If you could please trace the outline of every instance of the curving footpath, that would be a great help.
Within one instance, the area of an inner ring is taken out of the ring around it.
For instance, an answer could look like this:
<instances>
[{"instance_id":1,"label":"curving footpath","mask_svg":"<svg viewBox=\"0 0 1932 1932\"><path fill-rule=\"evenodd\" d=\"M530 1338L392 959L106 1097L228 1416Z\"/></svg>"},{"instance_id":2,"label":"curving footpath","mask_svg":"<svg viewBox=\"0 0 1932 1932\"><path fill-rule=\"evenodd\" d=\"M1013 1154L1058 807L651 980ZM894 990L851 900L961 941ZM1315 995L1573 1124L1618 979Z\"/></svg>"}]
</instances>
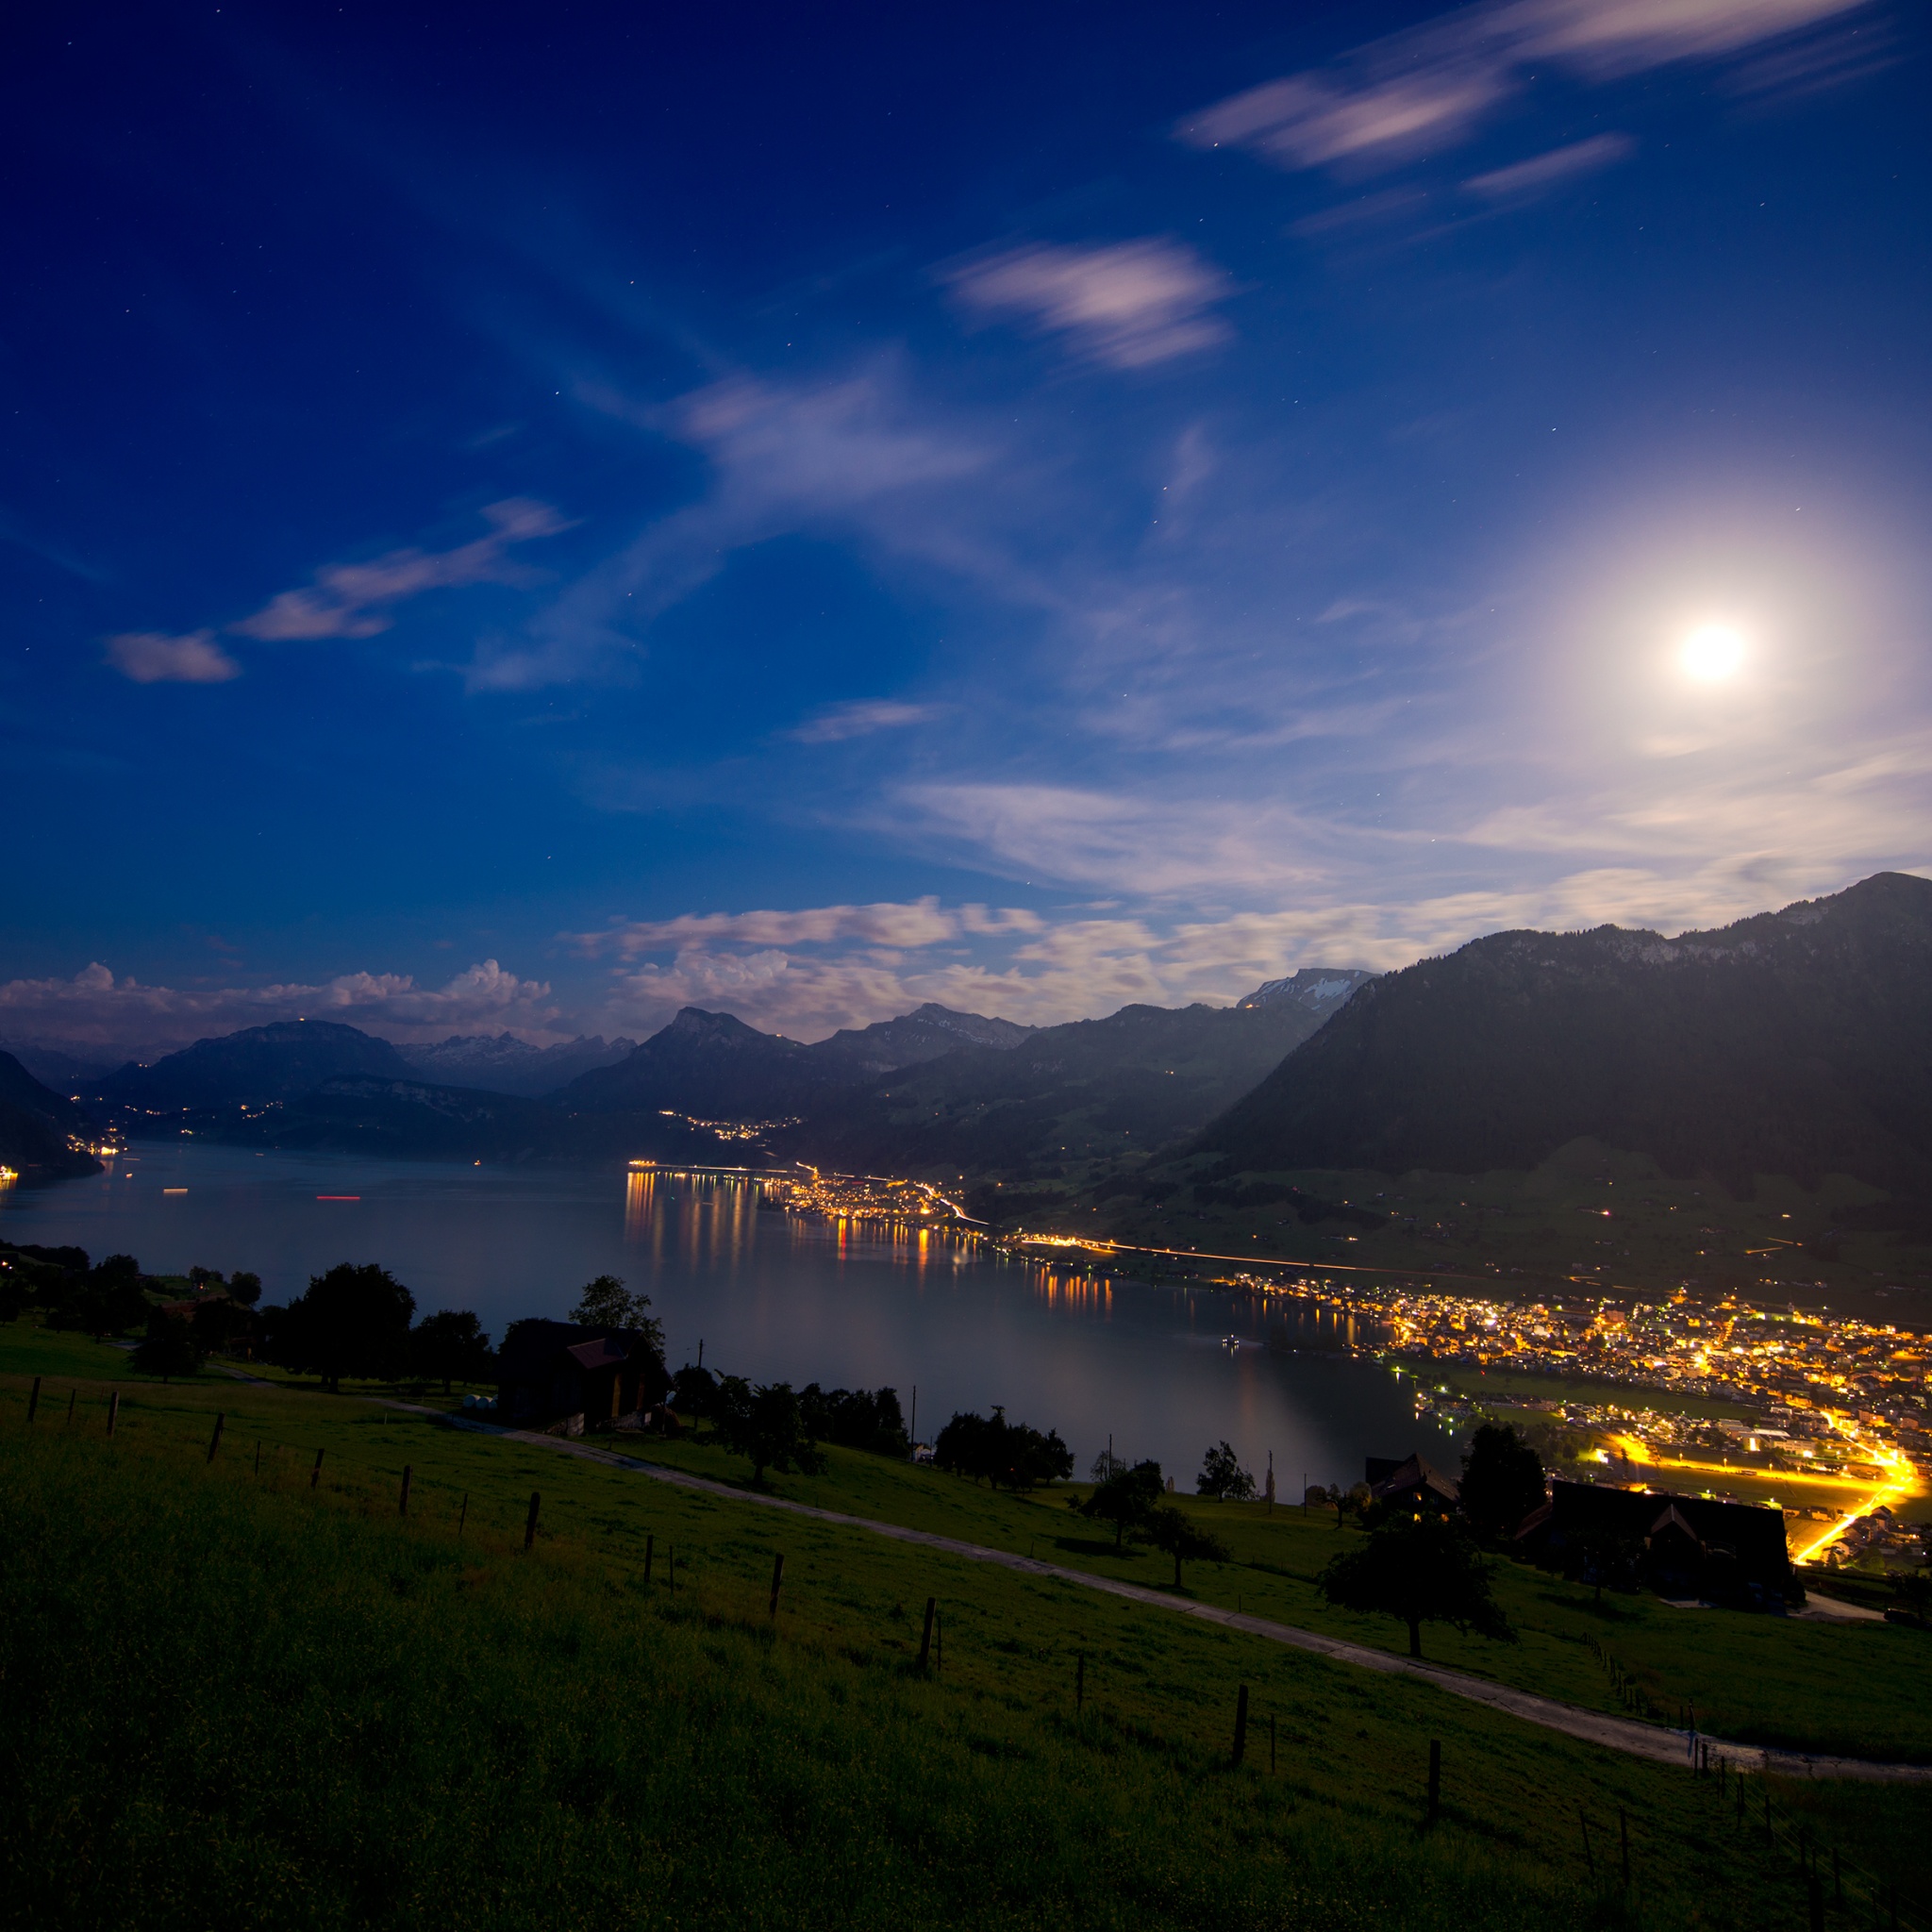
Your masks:
<instances>
[{"instance_id":1,"label":"curving footpath","mask_svg":"<svg viewBox=\"0 0 1932 1932\"><path fill-rule=\"evenodd\" d=\"M1211 1605L1182 1600L1162 1591L933 1533L764 1495L574 1441L486 1424L401 1402L383 1405L428 1415L454 1428L494 1436L636 1473L670 1485L771 1508L1109 1594L1322 1656L1333 1661L1419 1680L1451 1694L1585 1741L1657 1762L1691 1764L1701 1750L1707 1762L1786 1776L1907 1783L1932 1783L1932 1767L1806 1754L1743 1745L1697 1733L1594 1711L1429 1663Z\"/></svg>"}]
</instances>

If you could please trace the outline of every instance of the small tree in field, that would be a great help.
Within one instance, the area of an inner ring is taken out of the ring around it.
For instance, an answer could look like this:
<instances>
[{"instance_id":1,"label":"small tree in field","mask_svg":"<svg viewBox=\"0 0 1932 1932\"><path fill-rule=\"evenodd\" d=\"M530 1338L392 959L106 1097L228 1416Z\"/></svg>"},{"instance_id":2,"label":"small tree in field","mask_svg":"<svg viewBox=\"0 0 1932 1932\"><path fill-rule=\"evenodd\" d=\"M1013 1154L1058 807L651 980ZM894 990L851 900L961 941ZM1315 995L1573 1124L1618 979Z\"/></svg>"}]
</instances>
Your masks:
<instances>
[{"instance_id":1,"label":"small tree in field","mask_svg":"<svg viewBox=\"0 0 1932 1932\"><path fill-rule=\"evenodd\" d=\"M132 1353L132 1364L143 1373L159 1376L165 1381L175 1376L189 1376L200 1373L204 1357L191 1324L155 1308L150 1314L144 1338Z\"/></svg>"},{"instance_id":2,"label":"small tree in field","mask_svg":"<svg viewBox=\"0 0 1932 1932\"><path fill-rule=\"evenodd\" d=\"M1096 1485L1086 1498L1069 1498L1069 1507L1087 1518L1111 1524L1116 1531L1115 1550L1121 1549L1124 1534L1142 1524L1163 1494L1163 1477L1158 1462L1143 1461L1130 1469L1120 1465Z\"/></svg>"},{"instance_id":3,"label":"small tree in field","mask_svg":"<svg viewBox=\"0 0 1932 1932\"><path fill-rule=\"evenodd\" d=\"M1137 1531L1138 1536L1174 1557L1175 1591L1182 1589L1182 1565L1183 1559L1222 1563L1231 1559L1231 1552L1222 1540L1174 1505L1163 1503L1149 1511Z\"/></svg>"},{"instance_id":4,"label":"small tree in field","mask_svg":"<svg viewBox=\"0 0 1932 1932\"><path fill-rule=\"evenodd\" d=\"M712 1413L713 1424L728 1448L752 1459L754 1483L762 1483L767 1467L812 1475L824 1467L824 1457L805 1426L797 1394L788 1383L752 1387L737 1376L721 1377Z\"/></svg>"},{"instance_id":5,"label":"small tree in field","mask_svg":"<svg viewBox=\"0 0 1932 1932\"><path fill-rule=\"evenodd\" d=\"M1501 1641L1514 1641L1515 1633L1493 1600L1489 1569L1460 1524L1426 1514L1416 1517L1398 1516L1372 1531L1363 1544L1331 1560L1316 1578L1330 1604L1358 1612L1386 1614L1407 1625L1410 1657L1422 1657L1421 1624L1440 1621Z\"/></svg>"},{"instance_id":6,"label":"small tree in field","mask_svg":"<svg viewBox=\"0 0 1932 1932\"><path fill-rule=\"evenodd\" d=\"M373 1377L400 1374L407 1367L409 1327L415 1305L412 1293L377 1264L355 1265L344 1262L311 1279L307 1291L275 1314L270 1331L274 1357L292 1369L319 1374L331 1392L338 1392L342 1375Z\"/></svg>"},{"instance_id":7,"label":"small tree in field","mask_svg":"<svg viewBox=\"0 0 1932 1932\"><path fill-rule=\"evenodd\" d=\"M454 1379L481 1380L488 1378L494 1361L488 1334L482 1330L477 1317L473 1311L445 1309L427 1315L409 1334L412 1371L427 1379L441 1379L444 1394L450 1393Z\"/></svg>"},{"instance_id":8,"label":"small tree in field","mask_svg":"<svg viewBox=\"0 0 1932 1932\"><path fill-rule=\"evenodd\" d=\"M649 1315L650 1296L628 1291L623 1278L604 1274L585 1285L568 1319L576 1324L639 1331L645 1337L648 1349L661 1360L664 1347L662 1324Z\"/></svg>"},{"instance_id":9,"label":"small tree in field","mask_svg":"<svg viewBox=\"0 0 1932 1932\"><path fill-rule=\"evenodd\" d=\"M1256 1494L1256 1485L1252 1474L1242 1469L1230 1444L1225 1440L1207 1451L1196 1487L1197 1494L1222 1500L1249 1500Z\"/></svg>"},{"instance_id":10,"label":"small tree in field","mask_svg":"<svg viewBox=\"0 0 1932 1932\"><path fill-rule=\"evenodd\" d=\"M1519 1437L1513 1425L1483 1424L1476 1429L1464 1460L1458 1496L1462 1511L1478 1537L1507 1539L1545 1499L1544 1471L1536 1450Z\"/></svg>"}]
</instances>

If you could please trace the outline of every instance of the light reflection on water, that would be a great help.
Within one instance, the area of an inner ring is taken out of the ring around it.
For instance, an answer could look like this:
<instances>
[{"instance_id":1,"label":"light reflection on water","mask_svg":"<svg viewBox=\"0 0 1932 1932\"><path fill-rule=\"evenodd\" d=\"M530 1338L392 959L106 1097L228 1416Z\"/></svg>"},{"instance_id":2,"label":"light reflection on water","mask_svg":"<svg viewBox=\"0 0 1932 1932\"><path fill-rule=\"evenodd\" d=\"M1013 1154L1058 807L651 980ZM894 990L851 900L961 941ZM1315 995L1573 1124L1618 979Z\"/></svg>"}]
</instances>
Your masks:
<instances>
[{"instance_id":1,"label":"light reflection on water","mask_svg":"<svg viewBox=\"0 0 1932 1932\"><path fill-rule=\"evenodd\" d=\"M316 1155L268 1154L187 1143L144 1143L102 1177L0 1194L0 1238L133 1253L150 1271L255 1268L272 1302L299 1291L308 1274L342 1259L381 1261L414 1291L421 1307L471 1307L494 1334L519 1314L564 1315L584 1281L608 1272L653 1296L674 1366L704 1352L706 1365L766 1380L897 1387L927 1440L953 1409L1003 1404L1010 1416L1061 1431L1084 1469L1110 1437L1121 1455L1157 1457L1188 1487L1208 1444L1226 1437L1259 1477L1272 1448L1282 1496L1298 1494L1301 1480L1356 1480L1365 1455L1400 1455L1423 1444L1409 1402L1388 1371L1341 1352L1356 1331L1346 1312L1170 1282L1162 1286L1000 1257L931 1226L816 1222L761 1208L756 1183L670 1173L462 1167Z\"/></svg>"}]
</instances>

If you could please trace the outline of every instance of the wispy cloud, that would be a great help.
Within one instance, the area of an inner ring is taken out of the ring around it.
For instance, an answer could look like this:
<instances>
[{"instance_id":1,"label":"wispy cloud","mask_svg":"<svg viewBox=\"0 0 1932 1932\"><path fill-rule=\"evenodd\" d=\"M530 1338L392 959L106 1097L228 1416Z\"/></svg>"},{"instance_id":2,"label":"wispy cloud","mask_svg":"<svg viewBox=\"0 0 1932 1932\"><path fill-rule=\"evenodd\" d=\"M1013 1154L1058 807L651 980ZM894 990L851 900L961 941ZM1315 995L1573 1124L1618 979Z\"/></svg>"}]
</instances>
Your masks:
<instances>
[{"instance_id":1,"label":"wispy cloud","mask_svg":"<svg viewBox=\"0 0 1932 1932\"><path fill-rule=\"evenodd\" d=\"M1607 132L1559 147L1512 164L1470 177L1462 185L1472 192L1496 201L1531 196L1576 176L1614 164L1635 151L1635 142L1625 135Z\"/></svg>"},{"instance_id":2,"label":"wispy cloud","mask_svg":"<svg viewBox=\"0 0 1932 1932\"><path fill-rule=\"evenodd\" d=\"M143 684L165 682L209 684L225 682L241 675L242 666L219 646L211 630L205 629L183 635L144 632L121 633L107 640L106 660L134 682Z\"/></svg>"},{"instance_id":3,"label":"wispy cloud","mask_svg":"<svg viewBox=\"0 0 1932 1932\"><path fill-rule=\"evenodd\" d=\"M1078 352L1115 368L1136 369L1212 346L1232 333L1224 319L1210 311L1233 291L1229 278L1182 243L1159 237L1086 248L1042 244L1024 246L948 269L942 275L959 304L978 317L1008 317L1067 339Z\"/></svg>"},{"instance_id":4,"label":"wispy cloud","mask_svg":"<svg viewBox=\"0 0 1932 1932\"><path fill-rule=\"evenodd\" d=\"M937 714L935 707L883 700L851 702L826 708L798 725L789 734L795 741L809 744L835 743L886 730L905 728L928 721Z\"/></svg>"},{"instance_id":5,"label":"wispy cloud","mask_svg":"<svg viewBox=\"0 0 1932 1932\"><path fill-rule=\"evenodd\" d=\"M1254 87L1186 117L1174 130L1177 140L1200 148L1242 147L1284 168L1373 169L1389 166L1461 142L1542 63L1557 64L1585 80L1617 79L1689 59L1719 59L1818 26L1866 4L1866 0L1486 0L1354 51L1327 66Z\"/></svg>"},{"instance_id":6,"label":"wispy cloud","mask_svg":"<svg viewBox=\"0 0 1932 1932\"><path fill-rule=\"evenodd\" d=\"M482 513L492 527L489 535L442 552L399 549L367 563L326 566L316 574L313 585L278 593L264 608L228 626L234 633L266 642L371 637L393 624L392 606L431 591L485 583L525 584L534 579L507 555L511 544L555 535L570 526L550 506L525 499L509 499L487 506Z\"/></svg>"},{"instance_id":7,"label":"wispy cloud","mask_svg":"<svg viewBox=\"0 0 1932 1932\"><path fill-rule=\"evenodd\" d=\"M617 921L605 930L561 936L588 954L614 953L624 958L732 943L763 946L820 945L853 941L900 949L918 949L954 940L961 935L1038 931L1040 919L1023 908L992 909L977 904L945 909L936 895L913 901L681 916L663 922Z\"/></svg>"},{"instance_id":8,"label":"wispy cloud","mask_svg":"<svg viewBox=\"0 0 1932 1932\"><path fill-rule=\"evenodd\" d=\"M113 1048L168 1050L198 1038L299 1017L326 1018L374 1029L391 1038L429 1039L468 1028L516 1029L537 1038L555 1038L552 986L507 972L493 959L485 959L438 988L419 987L412 975L355 972L318 983L178 988L140 982L95 961L71 979L16 979L0 985L0 1035Z\"/></svg>"}]
</instances>

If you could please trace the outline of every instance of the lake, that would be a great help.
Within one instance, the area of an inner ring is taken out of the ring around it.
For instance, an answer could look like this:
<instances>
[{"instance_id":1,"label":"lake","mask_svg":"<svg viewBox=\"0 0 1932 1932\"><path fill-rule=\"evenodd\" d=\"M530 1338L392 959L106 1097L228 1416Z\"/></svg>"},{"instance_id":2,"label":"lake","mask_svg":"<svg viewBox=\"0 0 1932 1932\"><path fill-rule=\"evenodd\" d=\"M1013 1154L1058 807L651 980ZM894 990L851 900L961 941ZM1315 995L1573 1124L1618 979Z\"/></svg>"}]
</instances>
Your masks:
<instances>
[{"instance_id":1,"label":"lake","mask_svg":"<svg viewBox=\"0 0 1932 1932\"><path fill-rule=\"evenodd\" d=\"M1281 1495L1298 1497L1301 1481L1357 1481L1365 1455L1451 1454L1440 1430L1414 1422L1410 1383L1341 1351L1346 1316L1233 1291L1125 1281L1084 1282L1049 1268L1002 1258L938 1232L866 1233L759 1208L756 1186L732 1179L544 1168L468 1167L242 1150L185 1142L143 1143L102 1176L0 1195L0 1239L133 1254L150 1273L183 1273L191 1264L259 1273L266 1301L284 1301L338 1260L380 1261L414 1291L420 1313L445 1307L473 1308L494 1336L519 1315L565 1316L583 1282L608 1272L651 1296L673 1368L689 1360L759 1381L896 1388L926 1441L954 1410L1003 1405L1010 1418L1058 1430L1085 1469L1109 1441L1126 1457L1155 1457L1188 1488L1208 1445L1227 1438L1260 1481L1272 1451Z\"/></svg>"}]
</instances>

